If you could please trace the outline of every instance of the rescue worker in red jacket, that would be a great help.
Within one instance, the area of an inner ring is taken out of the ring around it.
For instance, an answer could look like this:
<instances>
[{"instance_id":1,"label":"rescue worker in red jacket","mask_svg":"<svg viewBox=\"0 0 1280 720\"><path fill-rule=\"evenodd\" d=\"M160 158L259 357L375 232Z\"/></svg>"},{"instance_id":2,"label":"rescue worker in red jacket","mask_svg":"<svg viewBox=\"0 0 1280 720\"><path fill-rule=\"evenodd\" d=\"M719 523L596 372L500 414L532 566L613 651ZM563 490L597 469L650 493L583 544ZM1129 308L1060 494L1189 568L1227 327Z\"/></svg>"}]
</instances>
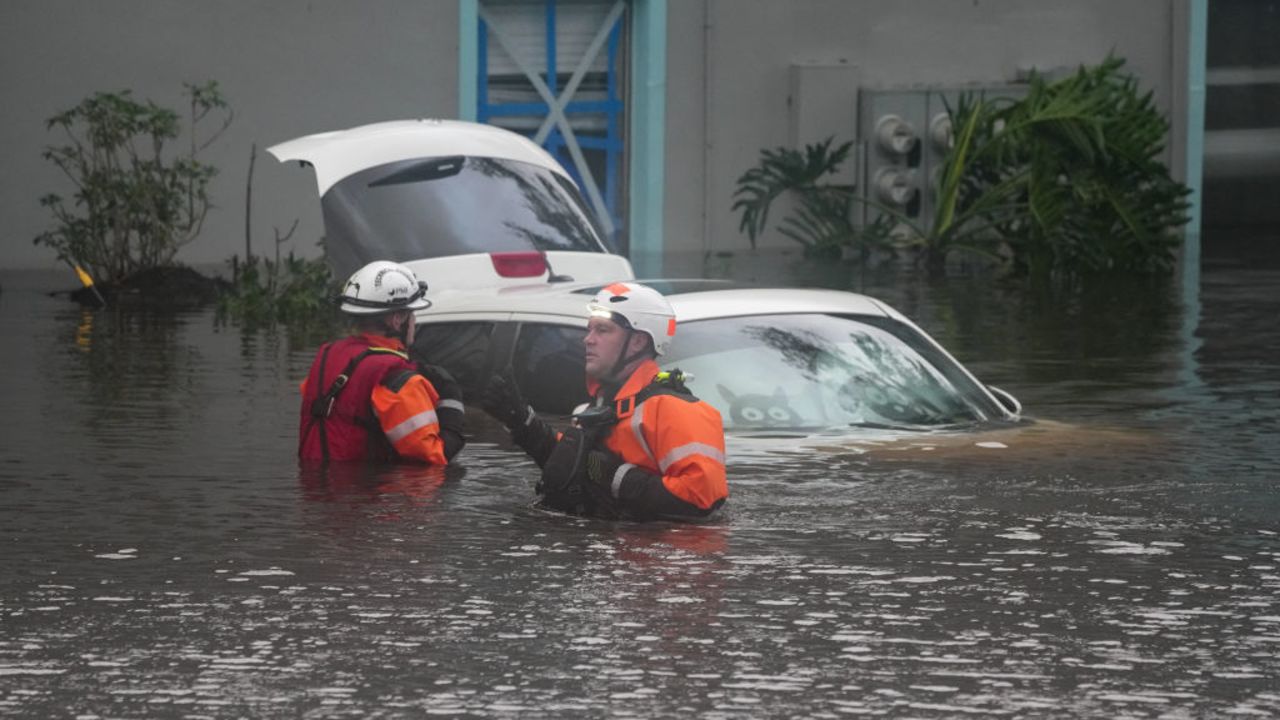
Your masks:
<instances>
[{"instance_id":1,"label":"rescue worker in red jacket","mask_svg":"<svg viewBox=\"0 0 1280 720\"><path fill-rule=\"evenodd\" d=\"M601 290L588 306L589 320L584 345L585 370L591 403L562 434L554 432L525 402L510 373L492 378L481 402L484 409L511 429L513 439L544 469L538 489L543 505L580 514L637 519L706 517L725 503L728 493L724 460L724 436L721 416L713 407L690 394L678 372L662 373L654 358L667 352L677 325L669 302L656 290L634 282L614 283Z\"/></svg>"},{"instance_id":2,"label":"rescue worker in red jacket","mask_svg":"<svg viewBox=\"0 0 1280 720\"><path fill-rule=\"evenodd\" d=\"M445 466L465 444L462 432L463 407L457 383L442 368L416 365L405 350L413 344L416 323L413 312L431 305L424 295L426 287L409 268L393 262L376 261L353 273L339 297L340 309L354 319L355 334L321 346L303 385L300 418L299 456L302 461L411 460Z\"/></svg>"}]
</instances>

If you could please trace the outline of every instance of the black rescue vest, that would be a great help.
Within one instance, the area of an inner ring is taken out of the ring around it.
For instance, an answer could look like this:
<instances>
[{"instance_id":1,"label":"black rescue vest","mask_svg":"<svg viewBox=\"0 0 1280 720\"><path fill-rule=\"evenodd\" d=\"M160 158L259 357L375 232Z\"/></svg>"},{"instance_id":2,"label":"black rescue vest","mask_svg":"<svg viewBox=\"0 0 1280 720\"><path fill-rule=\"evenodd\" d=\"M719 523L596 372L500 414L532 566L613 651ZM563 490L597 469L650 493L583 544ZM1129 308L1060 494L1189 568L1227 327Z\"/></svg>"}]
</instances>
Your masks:
<instances>
[{"instance_id":1,"label":"black rescue vest","mask_svg":"<svg viewBox=\"0 0 1280 720\"><path fill-rule=\"evenodd\" d=\"M650 398L659 395L675 396L690 402L697 402L684 383L684 376L678 369L667 373L661 373L648 385L632 396L610 404L593 406L573 415L574 424L564 430L546 463L535 491L541 496L540 504L550 508L576 514L617 514L612 508L599 507L603 502L586 491L588 482L586 463L587 454L598 447L611 428L619 422L621 406L628 405L631 412L639 412L640 405Z\"/></svg>"}]
</instances>

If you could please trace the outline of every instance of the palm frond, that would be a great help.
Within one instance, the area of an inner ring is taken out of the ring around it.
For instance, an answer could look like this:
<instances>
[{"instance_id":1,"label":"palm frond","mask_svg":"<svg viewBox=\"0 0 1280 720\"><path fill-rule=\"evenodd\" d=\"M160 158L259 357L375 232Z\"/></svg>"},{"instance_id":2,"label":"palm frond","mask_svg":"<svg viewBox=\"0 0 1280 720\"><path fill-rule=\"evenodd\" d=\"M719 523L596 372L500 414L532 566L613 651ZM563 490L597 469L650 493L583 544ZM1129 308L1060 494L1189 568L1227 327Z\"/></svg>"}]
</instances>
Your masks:
<instances>
[{"instance_id":1,"label":"palm frond","mask_svg":"<svg viewBox=\"0 0 1280 720\"><path fill-rule=\"evenodd\" d=\"M962 100L952 114L957 140L944 168L937 212L929 242L936 252L986 245L993 234L1002 236L1014 255L1015 265L1035 271L1057 269L1066 272L1107 268L1157 270L1168 266L1171 230L1185 222L1187 188L1172 180L1160 159L1169 125L1156 109L1151 92L1140 93L1136 79L1121 72L1124 61L1111 56L1095 67L1084 67L1055 83L1033 75L1024 98L997 108L985 108L981 102Z\"/></svg>"},{"instance_id":2,"label":"palm frond","mask_svg":"<svg viewBox=\"0 0 1280 720\"><path fill-rule=\"evenodd\" d=\"M782 147L762 151L759 164L744 173L737 179L732 210L741 213L739 230L747 234L753 248L759 235L767 226L769 211L774 201L788 192L804 192L814 190L821 178L837 170L847 158L853 143L847 142L832 149L833 138L828 138L822 142L806 145L803 151Z\"/></svg>"}]
</instances>

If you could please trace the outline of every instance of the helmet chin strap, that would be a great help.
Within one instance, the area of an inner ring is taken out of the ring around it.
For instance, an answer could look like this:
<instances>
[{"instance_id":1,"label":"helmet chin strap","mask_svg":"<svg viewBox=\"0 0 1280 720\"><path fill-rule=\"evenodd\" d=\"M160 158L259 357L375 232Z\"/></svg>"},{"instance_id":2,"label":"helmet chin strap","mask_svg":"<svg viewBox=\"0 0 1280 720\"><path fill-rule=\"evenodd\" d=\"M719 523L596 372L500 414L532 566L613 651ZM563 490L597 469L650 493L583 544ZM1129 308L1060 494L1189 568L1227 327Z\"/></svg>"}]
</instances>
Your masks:
<instances>
[{"instance_id":1,"label":"helmet chin strap","mask_svg":"<svg viewBox=\"0 0 1280 720\"><path fill-rule=\"evenodd\" d=\"M612 383L621 381L624 378L619 377L622 371L631 363L638 359L645 357L650 352L646 349L642 349L629 356L624 355L629 344L631 338L638 332L632 328L628 327L626 329L627 334L618 353L618 357L608 374L607 381Z\"/></svg>"}]
</instances>

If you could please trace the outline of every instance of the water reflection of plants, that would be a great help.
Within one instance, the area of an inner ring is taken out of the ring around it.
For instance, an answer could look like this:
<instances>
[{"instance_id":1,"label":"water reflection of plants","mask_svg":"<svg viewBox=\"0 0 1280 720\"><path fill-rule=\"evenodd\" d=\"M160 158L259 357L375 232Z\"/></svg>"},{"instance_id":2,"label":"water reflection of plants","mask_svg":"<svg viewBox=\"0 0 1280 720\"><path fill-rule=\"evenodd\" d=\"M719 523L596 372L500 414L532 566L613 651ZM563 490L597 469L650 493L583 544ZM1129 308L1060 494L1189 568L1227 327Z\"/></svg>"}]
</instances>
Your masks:
<instances>
[{"instance_id":1,"label":"water reflection of plants","mask_svg":"<svg viewBox=\"0 0 1280 720\"><path fill-rule=\"evenodd\" d=\"M1176 338L1172 330L1180 315L1175 286L1167 276L1097 275L1081 286L1066 286L1055 283L1007 283L982 274L969 277L898 277L890 283L862 288L911 317L977 375L1001 386L1021 390L1029 384L1070 379L1111 379L1151 371L1150 362L1165 355Z\"/></svg>"},{"instance_id":2,"label":"water reflection of plants","mask_svg":"<svg viewBox=\"0 0 1280 720\"><path fill-rule=\"evenodd\" d=\"M189 412L177 398L191 391L196 382L199 353L194 347L180 342L180 336L188 324L189 315L158 311L142 311L115 307L102 311L79 310L72 345L79 370L70 379L81 379L87 384L89 401L103 412L98 416L103 423L138 423L151 427L164 425Z\"/></svg>"}]
</instances>

